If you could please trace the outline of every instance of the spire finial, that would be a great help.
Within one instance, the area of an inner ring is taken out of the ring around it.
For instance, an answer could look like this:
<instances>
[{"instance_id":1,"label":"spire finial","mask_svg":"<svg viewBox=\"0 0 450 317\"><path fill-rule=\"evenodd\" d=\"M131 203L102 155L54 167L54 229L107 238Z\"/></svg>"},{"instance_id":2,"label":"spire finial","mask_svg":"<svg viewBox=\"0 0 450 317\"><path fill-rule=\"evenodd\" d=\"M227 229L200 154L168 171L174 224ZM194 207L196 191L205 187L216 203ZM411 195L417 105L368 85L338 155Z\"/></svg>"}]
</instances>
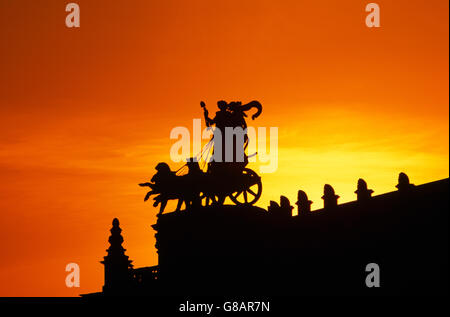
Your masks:
<instances>
[{"instance_id":1,"label":"spire finial","mask_svg":"<svg viewBox=\"0 0 450 317\"><path fill-rule=\"evenodd\" d=\"M105 267L105 282L103 290L107 292L113 292L120 291L127 287L131 280L131 275L130 270L133 267L132 262L125 254L125 250L122 245L124 240L121 234L122 229L120 228L118 219L114 218L112 222L112 227L110 230L111 234L108 240L110 244L109 248L105 251L108 253L101 262Z\"/></svg>"}]
</instances>

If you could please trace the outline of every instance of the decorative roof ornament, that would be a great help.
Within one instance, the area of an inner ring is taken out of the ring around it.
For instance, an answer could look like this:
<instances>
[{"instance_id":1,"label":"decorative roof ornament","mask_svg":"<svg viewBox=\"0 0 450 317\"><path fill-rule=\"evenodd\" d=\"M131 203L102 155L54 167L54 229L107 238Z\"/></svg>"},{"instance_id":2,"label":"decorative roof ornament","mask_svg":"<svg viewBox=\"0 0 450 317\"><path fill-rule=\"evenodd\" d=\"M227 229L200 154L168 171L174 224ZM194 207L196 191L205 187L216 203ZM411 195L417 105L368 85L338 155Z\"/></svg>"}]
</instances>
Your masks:
<instances>
[{"instance_id":1,"label":"decorative roof ornament","mask_svg":"<svg viewBox=\"0 0 450 317\"><path fill-rule=\"evenodd\" d=\"M358 181L357 185L357 189L355 192L357 195L357 201L366 201L371 198L371 196L374 191L368 188L367 184L364 179L360 178Z\"/></svg>"},{"instance_id":2,"label":"decorative roof ornament","mask_svg":"<svg viewBox=\"0 0 450 317\"><path fill-rule=\"evenodd\" d=\"M324 187L324 195L321 197L324 201L324 209L336 207L337 205L337 201L340 196L336 195L334 190L332 186L328 184L325 184Z\"/></svg>"}]
</instances>

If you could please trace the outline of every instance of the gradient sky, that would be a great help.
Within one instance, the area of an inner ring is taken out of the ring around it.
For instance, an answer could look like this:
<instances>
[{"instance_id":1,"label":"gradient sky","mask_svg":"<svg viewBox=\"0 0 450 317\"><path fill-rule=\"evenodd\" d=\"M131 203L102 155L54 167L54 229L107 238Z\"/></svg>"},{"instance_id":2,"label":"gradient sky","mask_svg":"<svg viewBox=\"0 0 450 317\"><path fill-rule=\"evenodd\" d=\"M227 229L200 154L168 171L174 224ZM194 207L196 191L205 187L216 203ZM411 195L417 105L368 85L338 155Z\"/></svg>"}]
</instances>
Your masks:
<instances>
[{"instance_id":1,"label":"gradient sky","mask_svg":"<svg viewBox=\"0 0 450 317\"><path fill-rule=\"evenodd\" d=\"M449 176L448 1L376 1L381 7L381 28L367 28L364 22L366 1L232 0L177 0L78 0L81 10L81 29L65 28L65 0L0 0L0 242L0 296L71 296L100 290L103 283L103 267L99 262L105 254L112 218L120 219L128 255L137 267L157 264L153 225L157 210L142 201L146 191L136 185L150 178L158 161L169 161L170 131L175 126L191 126L193 119L203 116L198 102L203 99L214 113L216 100L259 100L265 109L254 125L279 127L279 167L276 173L263 175L263 194L257 205L264 207L284 193L294 204L298 188L305 190L313 202L313 209L322 208L321 194L325 183L333 185L342 202L354 200L357 179L362 176L376 195L394 190L399 172L406 172L416 185ZM79 263L81 270L81 288L68 289L65 285L65 265L71 262Z\"/></svg>"}]
</instances>

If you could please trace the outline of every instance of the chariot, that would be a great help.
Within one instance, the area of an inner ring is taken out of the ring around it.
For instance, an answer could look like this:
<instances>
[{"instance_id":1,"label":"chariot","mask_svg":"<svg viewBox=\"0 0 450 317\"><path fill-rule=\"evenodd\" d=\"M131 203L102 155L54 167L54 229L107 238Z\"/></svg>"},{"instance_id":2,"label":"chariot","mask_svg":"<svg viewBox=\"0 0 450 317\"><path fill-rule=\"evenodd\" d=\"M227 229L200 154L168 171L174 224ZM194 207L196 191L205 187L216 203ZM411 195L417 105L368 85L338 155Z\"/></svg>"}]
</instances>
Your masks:
<instances>
[{"instance_id":1,"label":"chariot","mask_svg":"<svg viewBox=\"0 0 450 317\"><path fill-rule=\"evenodd\" d=\"M201 193L202 205L207 206L214 204L223 204L227 196L235 205L252 205L256 203L261 196L262 190L262 186L261 177L253 170L246 167L248 163L248 158L245 154L244 162L220 162L208 161L208 154L212 147L211 140L203 149L200 155L194 160L199 166L201 173L198 178L198 188ZM189 169L189 164L186 164L176 172L179 176L185 169ZM206 152L206 158L204 157Z\"/></svg>"}]
</instances>

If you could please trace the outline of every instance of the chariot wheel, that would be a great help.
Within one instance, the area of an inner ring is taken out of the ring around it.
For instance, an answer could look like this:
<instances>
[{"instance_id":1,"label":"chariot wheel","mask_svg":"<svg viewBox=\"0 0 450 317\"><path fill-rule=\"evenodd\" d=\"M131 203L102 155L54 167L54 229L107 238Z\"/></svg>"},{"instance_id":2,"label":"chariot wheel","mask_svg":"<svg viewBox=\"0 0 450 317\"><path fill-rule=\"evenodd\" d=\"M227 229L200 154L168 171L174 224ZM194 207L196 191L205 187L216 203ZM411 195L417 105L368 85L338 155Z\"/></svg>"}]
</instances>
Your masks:
<instances>
[{"instance_id":1,"label":"chariot wheel","mask_svg":"<svg viewBox=\"0 0 450 317\"><path fill-rule=\"evenodd\" d=\"M235 191L228 196L236 205L252 205L258 201L261 195L262 191L262 184L261 179L252 169L245 168L242 172L241 179L242 177L242 182L239 189Z\"/></svg>"}]
</instances>

